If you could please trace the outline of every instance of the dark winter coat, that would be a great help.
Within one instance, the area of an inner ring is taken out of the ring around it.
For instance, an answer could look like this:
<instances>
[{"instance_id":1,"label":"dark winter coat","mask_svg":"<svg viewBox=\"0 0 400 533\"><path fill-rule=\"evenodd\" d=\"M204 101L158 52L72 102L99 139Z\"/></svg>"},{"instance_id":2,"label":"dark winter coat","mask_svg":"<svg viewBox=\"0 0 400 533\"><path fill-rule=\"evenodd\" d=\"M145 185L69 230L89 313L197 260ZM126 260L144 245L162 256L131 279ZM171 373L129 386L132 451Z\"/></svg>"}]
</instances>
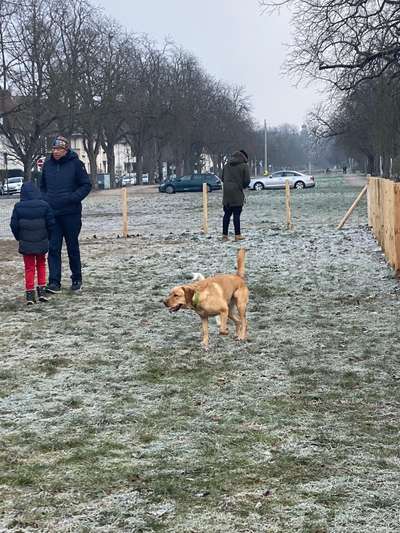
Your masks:
<instances>
[{"instance_id":1,"label":"dark winter coat","mask_svg":"<svg viewBox=\"0 0 400 533\"><path fill-rule=\"evenodd\" d=\"M52 228L55 223L54 217L49 204L42 199L41 194L35 185L31 181L23 184L20 195L20 201L15 204L12 215L10 225L13 234L16 240L19 241L19 253L26 255L37 255L47 253L49 248L49 240Z\"/></svg>"},{"instance_id":2,"label":"dark winter coat","mask_svg":"<svg viewBox=\"0 0 400 533\"><path fill-rule=\"evenodd\" d=\"M249 168L246 157L240 152L238 151L233 153L229 161L224 167L221 179L223 182L223 205L227 207L243 206L244 202L244 191L248 186L250 182L250 175Z\"/></svg>"},{"instance_id":3,"label":"dark winter coat","mask_svg":"<svg viewBox=\"0 0 400 533\"><path fill-rule=\"evenodd\" d=\"M91 182L84 165L75 152L69 150L66 154L57 161L51 156L43 165L41 184L40 188L44 199L47 201L52 208L55 216L70 214L81 213L82 207L81 202L89 193L91 189Z\"/></svg>"}]
</instances>

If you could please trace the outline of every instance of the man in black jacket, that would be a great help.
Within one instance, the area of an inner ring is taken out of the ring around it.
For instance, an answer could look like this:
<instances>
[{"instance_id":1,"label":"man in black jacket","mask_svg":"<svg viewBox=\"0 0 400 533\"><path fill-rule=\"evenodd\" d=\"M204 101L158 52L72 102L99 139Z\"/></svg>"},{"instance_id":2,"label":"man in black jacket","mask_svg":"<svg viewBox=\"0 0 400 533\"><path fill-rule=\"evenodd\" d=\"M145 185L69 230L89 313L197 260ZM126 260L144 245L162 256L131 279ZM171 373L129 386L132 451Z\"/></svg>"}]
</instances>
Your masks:
<instances>
[{"instance_id":1,"label":"man in black jacket","mask_svg":"<svg viewBox=\"0 0 400 533\"><path fill-rule=\"evenodd\" d=\"M89 193L91 189L91 182L84 165L79 159L76 153L72 151L66 138L58 135L53 142L51 157L45 161L42 172L41 189L44 198L53 209L56 223L51 235L48 258L49 272L49 281L46 290L51 293L61 292L61 252L63 239L66 243L72 280L71 291L80 291L82 284L82 276L79 243L78 239L82 224L81 219L82 206L81 202Z\"/></svg>"}]
</instances>

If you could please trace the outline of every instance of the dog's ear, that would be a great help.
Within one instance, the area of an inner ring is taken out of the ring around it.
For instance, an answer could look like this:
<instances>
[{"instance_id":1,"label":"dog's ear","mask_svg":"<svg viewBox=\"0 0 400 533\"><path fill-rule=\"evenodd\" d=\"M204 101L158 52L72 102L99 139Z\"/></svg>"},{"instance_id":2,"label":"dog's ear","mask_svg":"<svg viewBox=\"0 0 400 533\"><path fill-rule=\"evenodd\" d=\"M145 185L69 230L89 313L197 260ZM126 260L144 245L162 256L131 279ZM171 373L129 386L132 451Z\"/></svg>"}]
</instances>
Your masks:
<instances>
[{"instance_id":1,"label":"dog's ear","mask_svg":"<svg viewBox=\"0 0 400 533\"><path fill-rule=\"evenodd\" d=\"M194 288L189 286L184 286L181 288L183 288L185 296L185 300L187 305L191 305L195 292Z\"/></svg>"}]
</instances>

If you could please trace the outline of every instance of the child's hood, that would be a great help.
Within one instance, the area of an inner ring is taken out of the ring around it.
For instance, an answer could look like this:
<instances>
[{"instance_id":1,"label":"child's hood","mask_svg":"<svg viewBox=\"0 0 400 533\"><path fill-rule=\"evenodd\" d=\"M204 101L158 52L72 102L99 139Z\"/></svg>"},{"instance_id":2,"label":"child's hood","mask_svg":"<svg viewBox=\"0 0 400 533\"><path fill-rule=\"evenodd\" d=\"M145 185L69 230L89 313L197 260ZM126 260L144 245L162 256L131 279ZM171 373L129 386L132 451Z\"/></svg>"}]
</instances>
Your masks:
<instances>
[{"instance_id":1,"label":"child's hood","mask_svg":"<svg viewBox=\"0 0 400 533\"><path fill-rule=\"evenodd\" d=\"M42 197L41 193L38 188L37 188L33 182L30 181L23 184L21 189L20 196L20 200L23 201L38 199L42 199Z\"/></svg>"}]
</instances>

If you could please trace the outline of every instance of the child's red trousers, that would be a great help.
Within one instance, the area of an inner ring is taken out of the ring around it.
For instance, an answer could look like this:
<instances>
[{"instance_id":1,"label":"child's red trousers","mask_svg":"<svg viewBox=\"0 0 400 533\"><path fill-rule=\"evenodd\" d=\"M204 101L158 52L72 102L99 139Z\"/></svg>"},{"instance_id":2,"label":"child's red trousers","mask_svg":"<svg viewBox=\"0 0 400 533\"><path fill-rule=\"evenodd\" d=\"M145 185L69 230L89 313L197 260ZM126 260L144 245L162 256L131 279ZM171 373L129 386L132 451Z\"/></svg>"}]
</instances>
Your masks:
<instances>
[{"instance_id":1,"label":"child's red trousers","mask_svg":"<svg viewBox=\"0 0 400 533\"><path fill-rule=\"evenodd\" d=\"M38 254L36 255L23 255L25 270L25 286L27 291L32 291L35 287L35 273L37 270L37 286L45 286L46 282L46 254Z\"/></svg>"}]
</instances>

